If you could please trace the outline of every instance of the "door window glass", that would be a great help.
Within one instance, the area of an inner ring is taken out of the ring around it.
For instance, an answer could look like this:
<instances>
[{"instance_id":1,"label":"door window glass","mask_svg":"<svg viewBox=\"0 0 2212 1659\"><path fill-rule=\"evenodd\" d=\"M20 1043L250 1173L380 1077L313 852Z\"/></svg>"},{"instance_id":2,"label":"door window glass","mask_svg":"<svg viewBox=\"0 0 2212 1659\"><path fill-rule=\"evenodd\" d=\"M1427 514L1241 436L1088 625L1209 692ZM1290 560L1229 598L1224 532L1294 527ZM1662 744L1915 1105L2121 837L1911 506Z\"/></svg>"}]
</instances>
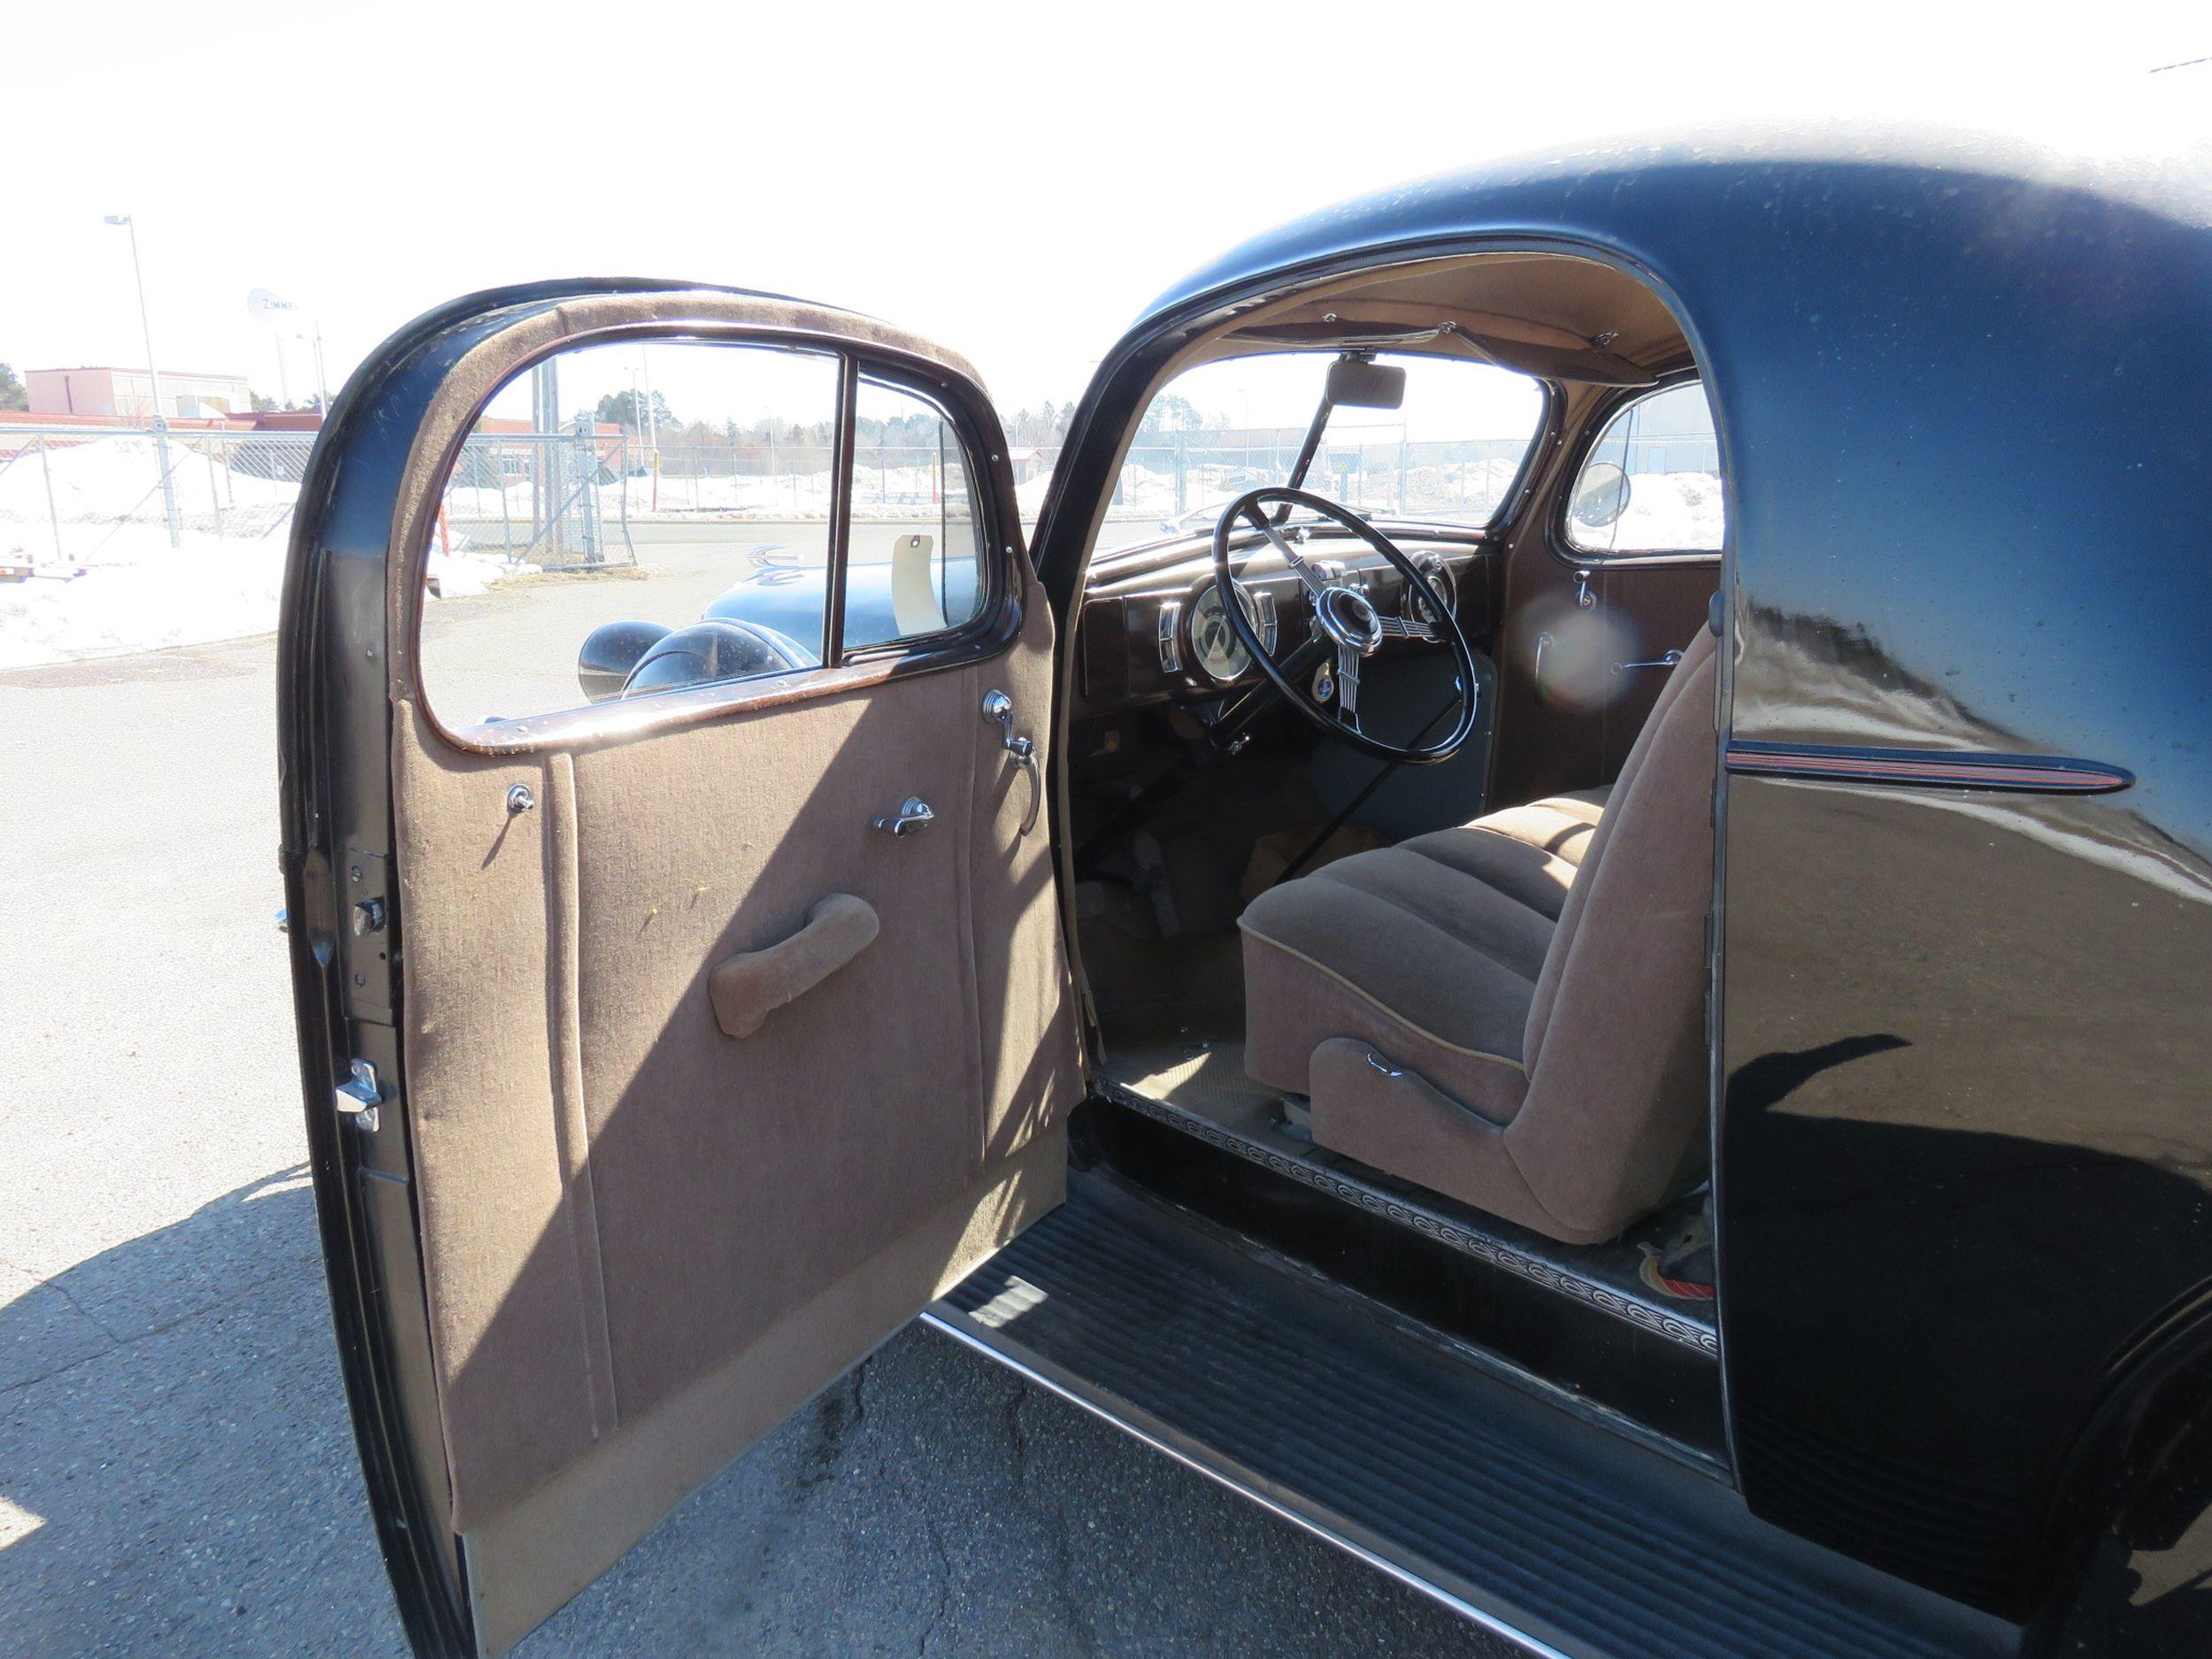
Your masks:
<instances>
[{"instance_id":1,"label":"door window glass","mask_svg":"<svg viewBox=\"0 0 2212 1659\"><path fill-rule=\"evenodd\" d=\"M854 471L844 639L854 649L956 629L980 613L987 597L988 570L978 526L973 485L957 432L939 406L912 391L863 377L856 400Z\"/></svg>"},{"instance_id":2,"label":"door window glass","mask_svg":"<svg viewBox=\"0 0 2212 1659\"><path fill-rule=\"evenodd\" d=\"M442 721L453 730L696 686L805 672L823 665L838 471L839 354L735 343L661 340L579 347L518 373L491 401L467 436L445 483L430 541L419 661L425 693ZM973 620L988 603L991 584L970 459L947 412L917 392L861 375L855 397L843 644L849 651L941 634Z\"/></svg>"},{"instance_id":3,"label":"door window glass","mask_svg":"<svg viewBox=\"0 0 2212 1659\"><path fill-rule=\"evenodd\" d=\"M1565 520L1566 542L1577 552L1601 557L1720 551L1724 544L1724 504L1714 421L1701 383L1691 380L1638 398L1613 413L1586 457L1568 501Z\"/></svg>"}]
</instances>

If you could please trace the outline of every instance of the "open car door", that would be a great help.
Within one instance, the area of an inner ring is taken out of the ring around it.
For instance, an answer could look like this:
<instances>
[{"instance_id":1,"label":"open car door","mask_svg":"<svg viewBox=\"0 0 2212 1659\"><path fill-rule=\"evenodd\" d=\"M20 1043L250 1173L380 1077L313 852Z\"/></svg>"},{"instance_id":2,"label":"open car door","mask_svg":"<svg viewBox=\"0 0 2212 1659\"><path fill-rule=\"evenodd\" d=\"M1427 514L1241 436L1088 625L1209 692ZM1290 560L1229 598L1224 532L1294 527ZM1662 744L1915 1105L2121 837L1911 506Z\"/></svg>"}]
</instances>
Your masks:
<instances>
[{"instance_id":1,"label":"open car door","mask_svg":"<svg viewBox=\"0 0 2212 1659\"><path fill-rule=\"evenodd\" d=\"M412 1642L422 1655L502 1652L613 1563L682 1497L1062 1198L1066 1117L1082 1087L1042 795L1053 680L1053 622L1025 557L1001 427L960 360L863 318L772 297L668 283L552 283L477 295L418 320L372 355L334 406L300 495L280 635L283 861L311 1156L344 1374L377 1527ZM687 393L669 365L671 342L763 366L761 386L812 388L823 419L745 422L755 405ZM638 414L695 402L732 457L678 480ZM609 669L588 702L572 665L580 645L660 644ZM700 525L750 547L736 570L698 569ZM747 572L781 620L772 626L715 594ZM660 596L689 611L602 636L594 627ZM566 699L529 679L534 650L560 658ZM789 624L791 595L813 594L818 634ZM920 433L902 462L864 446ZM693 529L669 529L685 481Z\"/></svg>"}]
</instances>

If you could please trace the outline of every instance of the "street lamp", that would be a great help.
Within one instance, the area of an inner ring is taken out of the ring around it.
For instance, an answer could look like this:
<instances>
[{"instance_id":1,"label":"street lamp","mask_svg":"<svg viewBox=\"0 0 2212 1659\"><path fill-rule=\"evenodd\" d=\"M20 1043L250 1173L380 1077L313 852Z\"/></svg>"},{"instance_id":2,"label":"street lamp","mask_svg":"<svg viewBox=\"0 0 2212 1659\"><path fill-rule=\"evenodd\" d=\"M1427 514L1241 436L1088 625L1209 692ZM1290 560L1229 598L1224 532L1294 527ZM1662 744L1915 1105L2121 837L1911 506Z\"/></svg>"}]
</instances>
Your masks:
<instances>
[{"instance_id":1,"label":"street lamp","mask_svg":"<svg viewBox=\"0 0 2212 1659\"><path fill-rule=\"evenodd\" d=\"M181 548L180 522L166 440L167 425L162 411L161 388L150 336L150 326L133 215L104 215L104 222L111 227L123 227L129 230L134 273L151 389L152 419L167 530L173 549Z\"/></svg>"}]
</instances>

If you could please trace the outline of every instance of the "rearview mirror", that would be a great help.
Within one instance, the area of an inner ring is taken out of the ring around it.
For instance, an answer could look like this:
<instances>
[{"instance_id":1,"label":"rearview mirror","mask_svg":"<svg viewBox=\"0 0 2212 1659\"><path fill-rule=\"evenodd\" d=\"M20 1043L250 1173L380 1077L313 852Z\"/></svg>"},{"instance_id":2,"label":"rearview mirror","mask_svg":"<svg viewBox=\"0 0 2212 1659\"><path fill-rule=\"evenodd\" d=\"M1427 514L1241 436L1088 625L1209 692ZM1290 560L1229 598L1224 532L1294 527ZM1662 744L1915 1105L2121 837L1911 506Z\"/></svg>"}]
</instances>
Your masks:
<instances>
[{"instance_id":1,"label":"rearview mirror","mask_svg":"<svg viewBox=\"0 0 2212 1659\"><path fill-rule=\"evenodd\" d=\"M1402 406L1407 371L1402 366L1381 365L1359 357L1340 357L1331 364L1326 380L1326 395L1332 405L1395 410Z\"/></svg>"},{"instance_id":2,"label":"rearview mirror","mask_svg":"<svg viewBox=\"0 0 2212 1659\"><path fill-rule=\"evenodd\" d=\"M1585 468L1570 503L1570 516L1578 524L1590 528L1602 528L1616 523L1626 511L1631 493L1630 479L1622 467L1610 462L1596 462Z\"/></svg>"}]
</instances>

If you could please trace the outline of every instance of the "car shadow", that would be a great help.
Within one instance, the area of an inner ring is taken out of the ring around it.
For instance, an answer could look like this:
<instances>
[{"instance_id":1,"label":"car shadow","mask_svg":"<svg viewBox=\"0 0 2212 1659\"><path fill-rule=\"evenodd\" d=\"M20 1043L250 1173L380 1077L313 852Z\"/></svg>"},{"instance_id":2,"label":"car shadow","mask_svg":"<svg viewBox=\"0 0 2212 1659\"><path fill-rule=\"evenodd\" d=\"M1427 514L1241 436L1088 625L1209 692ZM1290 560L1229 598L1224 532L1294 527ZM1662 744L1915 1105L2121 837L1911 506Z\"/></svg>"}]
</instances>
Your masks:
<instances>
[{"instance_id":1,"label":"car shadow","mask_svg":"<svg viewBox=\"0 0 2212 1659\"><path fill-rule=\"evenodd\" d=\"M983 1655L1274 1652L1317 1659L1365 1642L1485 1659L1500 1650L1448 1614L950 1342L910 1328L692 1496L600 1586L580 1596L523 1646L530 1659L632 1652L826 1655L914 1647ZM403 1658L407 1651L366 1510L330 1331L311 1196L303 1167L281 1169L40 1283L10 1272L0 1337L0 1655ZM1226 1560L1262 1594L1222 1596L1217 1574Z\"/></svg>"},{"instance_id":2,"label":"car shadow","mask_svg":"<svg viewBox=\"0 0 2212 1659\"><path fill-rule=\"evenodd\" d=\"M130 1240L41 1282L10 1269L9 1302L0 1309L0 1655L405 1653L361 1494L330 1331L311 1199L303 1168L287 1168L219 1196L175 1223Z\"/></svg>"}]
</instances>

